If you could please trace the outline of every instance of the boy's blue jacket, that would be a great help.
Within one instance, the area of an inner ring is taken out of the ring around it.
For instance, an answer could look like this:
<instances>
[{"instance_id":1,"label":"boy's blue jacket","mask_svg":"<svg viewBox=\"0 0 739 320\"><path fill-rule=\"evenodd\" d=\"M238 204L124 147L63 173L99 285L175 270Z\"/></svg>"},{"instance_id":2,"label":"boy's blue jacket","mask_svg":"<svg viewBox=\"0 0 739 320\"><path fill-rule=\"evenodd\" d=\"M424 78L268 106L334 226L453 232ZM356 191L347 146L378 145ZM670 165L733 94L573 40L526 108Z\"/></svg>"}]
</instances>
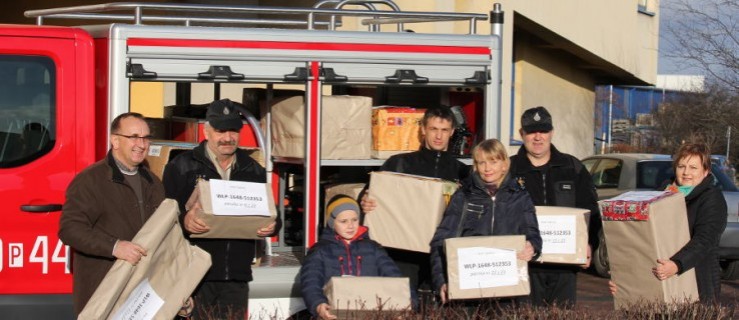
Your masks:
<instances>
[{"instance_id":1,"label":"boy's blue jacket","mask_svg":"<svg viewBox=\"0 0 739 320\"><path fill-rule=\"evenodd\" d=\"M322 303L328 303L327 299L323 293L323 288L332 276L350 275L355 276L368 276L401 277L401 272L383 248L376 242L368 238L368 227L361 226L355 238L348 244L329 228L324 229L320 239L309 251L301 268L300 273L301 292L306 306L311 313L316 316L316 307Z\"/></svg>"}]
</instances>

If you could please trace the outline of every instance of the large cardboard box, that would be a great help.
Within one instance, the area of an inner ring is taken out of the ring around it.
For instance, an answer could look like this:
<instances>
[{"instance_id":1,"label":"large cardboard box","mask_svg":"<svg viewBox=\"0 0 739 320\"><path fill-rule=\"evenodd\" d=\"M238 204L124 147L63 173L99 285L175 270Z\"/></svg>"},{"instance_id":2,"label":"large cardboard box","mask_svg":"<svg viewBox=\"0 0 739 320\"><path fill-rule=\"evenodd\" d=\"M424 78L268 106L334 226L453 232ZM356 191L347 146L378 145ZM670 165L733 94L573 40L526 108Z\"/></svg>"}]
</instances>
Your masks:
<instances>
[{"instance_id":1,"label":"large cardboard box","mask_svg":"<svg viewBox=\"0 0 739 320\"><path fill-rule=\"evenodd\" d=\"M262 184L266 191L267 203L266 209L269 210L269 216L245 215L217 215L214 211L214 202L211 191L211 181L200 179L187 202L186 208L191 208L195 203L199 201L202 208L198 215L211 229L204 233L190 235L191 238L214 238L237 239L260 239L256 232L260 229L267 226L275 221L277 215L274 198L270 184ZM244 193L242 197L249 197L253 195Z\"/></svg>"},{"instance_id":2,"label":"large cardboard box","mask_svg":"<svg viewBox=\"0 0 739 320\"><path fill-rule=\"evenodd\" d=\"M151 172L161 179L163 178L163 172L167 163L181 153L192 149L199 144L194 143L174 141L162 141L154 141L150 146L145 160ZM265 165L264 155L260 149L255 147L240 147L241 149L246 150L250 157L257 161L263 168Z\"/></svg>"},{"instance_id":3,"label":"large cardboard box","mask_svg":"<svg viewBox=\"0 0 739 320\"><path fill-rule=\"evenodd\" d=\"M322 96L321 129L321 159L369 159L372 137L371 128L372 106L372 99L368 97L356 96ZM304 98L300 96L280 100L271 106L272 118L272 140L274 156L303 158L305 146L305 115Z\"/></svg>"},{"instance_id":4,"label":"large cardboard box","mask_svg":"<svg viewBox=\"0 0 739 320\"><path fill-rule=\"evenodd\" d=\"M530 290L528 270L528 263L522 260L518 260L516 254L524 249L525 243L525 236L521 235L513 236L483 236L445 239L444 248L446 255L448 281L447 285L449 298L453 300L519 296L529 294Z\"/></svg>"},{"instance_id":5,"label":"large cardboard box","mask_svg":"<svg viewBox=\"0 0 739 320\"><path fill-rule=\"evenodd\" d=\"M372 158L385 159L396 154L419 150L421 145L421 121L426 109L421 109L406 107L397 107L383 106L372 109Z\"/></svg>"},{"instance_id":6,"label":"large cardboard box","mask_svg":"<svg viewBox=\"0 0 739 320\"><path fill-rule=\"evenodd\" d=\"M137 234L131 242L141 245L148 251L135 267L124 260L117 260L107 274L77 319L172 319L182 306L184 301L189 297L210 267L211 263L210 255L203 250L190 244L183 236L178 217L179 212L177 202L166 198Z\"/></svg>"},{"instance_id":7,"label":"large cardboard box","mask_svg":"<svg viewBox=\"0 0 739 320\"><path fill-rule=\"evenodd\" d=\"M332 277L324 287L324 293L327 298L332 309L332 313L341 319L361 319L369 313L376 314L376 310L391 311L407 310L411 308L411 300L409 280L403 277Z\"/></svg>"},{"instance_id":8,"label":"large cardboard box","mask_svg":"<svg viewBox=\"0 0 739 320\"><path fill-rule=\"evenodd\" d=\"M545 263L583 264L587 263L588 230L590 211L585 209L565 207L541 206L536 206L536 213L540 232L543 242L542 253L537 261Z\"/></svg>"},{"instance_id":9,"label":"large cardboard box","mask_svg":"<svg viewBox=\"0 0 739 320\"><path fill-rule=\"evenodd\" d=\"M365 216L365 225L369 227L370 237L384 246L400 249L428 253L430 252L429 244L444 213L448 200L458 187L456 183L433 178L390 172L371 172L369 194L377 203L376 209Z\"/></svg>"},{"instance_id":10,"label":"large cardboard box","mask_svg":"<svg viewBox=\"0 0 739 320\"><path fill-rule=\"evenodd\" d=\"M689 300L694 301L699 300L694 269L689 270L678 276L674 276L664 281L658 280L652 273L651 269L656 266L656 259L668 259L682 248L690 239L685 202L682 194L659 191L628 192L610 200L600 201L600 205L612 279L618 285L618 291L614 297L615 307L619 309L624 308L633 303L643 301L653 301L668 302Z\"/></svg>"},{"instance_id":11,"label":"large cardboard box","mask_svg":"<svg viewBox=\"0 0 739 320\"><path fill-rule=\"evenodd\" d=\"M198 144L169 141L154 141L150 146L145 160L151 172L161 179L162 179L165 166L170 161L177 155L185 151L193 149Z\"/></svg>"}]
</instances>

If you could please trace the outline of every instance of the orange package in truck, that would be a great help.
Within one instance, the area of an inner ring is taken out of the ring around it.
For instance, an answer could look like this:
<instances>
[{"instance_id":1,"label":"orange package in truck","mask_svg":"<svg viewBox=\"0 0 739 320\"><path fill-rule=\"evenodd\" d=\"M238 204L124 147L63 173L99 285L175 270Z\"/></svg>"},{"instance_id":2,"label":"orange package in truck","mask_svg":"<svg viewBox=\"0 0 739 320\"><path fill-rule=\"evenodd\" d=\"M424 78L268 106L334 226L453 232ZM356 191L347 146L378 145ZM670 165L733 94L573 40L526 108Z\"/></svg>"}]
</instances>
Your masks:
<instances>
[{"instance_id":1,"label":"orange package in truck","mask_svg":"<svg viewBox=\"0 0 739 320\"><path fill-rule=\"evenodd\" d=\"M408 107L391 107L385 106L374 108L372 116L372 157L382 159L400 153L419 150L420 146L420 130L421 122L425 109L412 108Z\"/></svg>"}]
</instances>

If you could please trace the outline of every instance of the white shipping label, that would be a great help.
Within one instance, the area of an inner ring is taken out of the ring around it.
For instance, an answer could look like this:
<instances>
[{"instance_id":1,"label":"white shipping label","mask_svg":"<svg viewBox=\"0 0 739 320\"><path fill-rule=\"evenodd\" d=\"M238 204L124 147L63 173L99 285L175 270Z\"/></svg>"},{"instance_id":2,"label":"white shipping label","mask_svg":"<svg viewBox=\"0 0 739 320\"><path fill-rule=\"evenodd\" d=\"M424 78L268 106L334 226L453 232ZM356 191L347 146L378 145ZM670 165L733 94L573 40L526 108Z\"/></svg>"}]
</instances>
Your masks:
<instances>
[{"instance_id":1,"label":"white shipping label","mask_svg":"<svg viewBox=\"0 0 739 320\"><path fill-rule=\"evenodd\" d=\"M148 156L159 157L161 153L162 146L158 145L154 146L149 146Z\"/></svg>"},{"instance_id":2,"label":"white shipping label","mask_svg":"<svg viewBox=\"0 0 739 320\"><path fill-rule=\"evenodd\" d=\"M539 215L537 217L539 224L539 230L543 241L542 254L576 254L577 232L576 216Z\"/></svg>"},{"instance_id":3,"label":"white shipping label","mask_svg":"<svg viewBox=\"0 0 739 320\"><path fill-rule=\"evenodd\" d=\"M158 296L149 283L148 279L144 279L131 293L125 303L120 308L113 317L113 319L128 320L146 320L153 319L156 314L163 305L165 300Z\"/></svg>"},{"instance_id":4,"label":"white shipping label","mask_svg":"<svg viewBox=\"0 0 739 320\"><path fill-rule=\"evenodd\" d=\"M210 179L210 188L213 211L213 215L232 216L271 216L268 206L267 189L263 183L259 183Z\"/></svg>"},{"instance_id":5,"label":"white shipping label","mask_svg":"<svg viewBox=\"0 0 739 320\"><path fill-rule=\"evenodd\" d=\"M458 260L459 288L463 290L466 289L477 289L518 285L519 281L516 253L515 250L479 247L457 248Z\"/></svg>"}]
</instances>

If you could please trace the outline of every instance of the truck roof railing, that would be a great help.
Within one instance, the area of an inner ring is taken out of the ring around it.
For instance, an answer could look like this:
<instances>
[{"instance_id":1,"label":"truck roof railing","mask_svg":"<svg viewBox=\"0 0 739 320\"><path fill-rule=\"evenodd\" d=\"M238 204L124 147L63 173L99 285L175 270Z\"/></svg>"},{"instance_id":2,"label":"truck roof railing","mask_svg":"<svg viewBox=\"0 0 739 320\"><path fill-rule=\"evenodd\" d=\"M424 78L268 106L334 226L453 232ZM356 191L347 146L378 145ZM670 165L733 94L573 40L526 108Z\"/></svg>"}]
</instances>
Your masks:
<instances>
[{"instance_id":1,"label":"truck roof railing","mask_svg":"<svg viewBox=\"0 0 739 320\"><path fill-rule=\"evenodd\" d=\"M360 22L368 27L369 31L378 31L381 24L397 24L399 33L403 31L403 23L462 21L469 21L469 34L476 34L476 22L488 20L488 15L475 13L402 11L392 0L324 0L318 2L311 8L279 7L234 5L186 4L164 3L144 3L126 2L66 7L25 11L25 17L36 18L37 25L43 25L45 19L78 19L132 22L138 25L148 22L155 22L161 24L175 24L189 26L199 23L210 24L222 24L284 26L304 26L311 31L318 26L334 31L340 24L336 17L367 17ZM287 15L304 16L303 19L257 18L241 17L238 15L258 15L262 16ZM348 5L363 7L367 10L343 9ZM379 10L376 5L382 5L390 10ZM317 21L318 16L329 21Z\"/></svg>"}]
</instances>

